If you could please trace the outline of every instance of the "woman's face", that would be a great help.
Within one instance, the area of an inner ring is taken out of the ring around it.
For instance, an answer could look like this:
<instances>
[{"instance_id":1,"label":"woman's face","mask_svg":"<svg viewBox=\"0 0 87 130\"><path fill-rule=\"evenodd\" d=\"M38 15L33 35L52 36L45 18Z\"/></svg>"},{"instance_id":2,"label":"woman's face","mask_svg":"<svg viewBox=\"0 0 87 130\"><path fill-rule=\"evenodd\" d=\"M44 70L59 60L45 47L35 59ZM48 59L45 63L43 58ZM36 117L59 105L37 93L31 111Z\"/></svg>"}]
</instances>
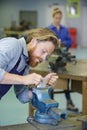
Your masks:
<instances>
[{"instance_id":1,"label":"woman's face","mask_svg":"<svg viewBox=\"0 0 87 130\"><path fill-rule=\"evenodd\" d=\"M34 67L40 63L44 60L45 60L47 56L52 55L50 54L54 51L55 47L54 44L50 41L42 41L38 42L37 39L34 43L34 44L33 48L31 44L30 48L31 46L31 49L28 50L30 50L29 53L29 65L33 67Z\"/></svg>"},{"instance_id":2,"label":"woman's face","mask_svg":"<svg viewBox=\"0 0 87 130\"><path fill-rule=\"evenodd\" d=\"M53 21L54 25L58 26L59 25L60 25L62 17L62 16L60 13L56 13L53 17Z\"/></svg>"}]
</instances>

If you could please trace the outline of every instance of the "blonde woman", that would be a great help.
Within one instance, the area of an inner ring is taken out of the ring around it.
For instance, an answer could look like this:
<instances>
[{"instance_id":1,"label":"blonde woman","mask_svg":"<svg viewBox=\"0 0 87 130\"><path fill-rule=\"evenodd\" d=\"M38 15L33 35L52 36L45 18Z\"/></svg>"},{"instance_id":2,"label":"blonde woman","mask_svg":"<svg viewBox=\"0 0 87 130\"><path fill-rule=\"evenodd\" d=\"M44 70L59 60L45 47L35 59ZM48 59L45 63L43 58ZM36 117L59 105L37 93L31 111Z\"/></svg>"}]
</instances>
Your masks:
<instances>
[{"instance_id":1,"label":"blonde woman","mask_svg":"<svg viewBox=\"0 0 87 130\"><path fill-rule=\"evenodd\" d=\"M52 16L53 20L51 25L47 27L49 28L49 29L53 31L60 40L60 45L62 41L63 44L64 42L64 45L68 48L70 48L72 44L72 40L69 33L68 28L62 25L61 26L61 21L63 16L62 12L59 8L55 8L53 11Z\"/></svg>"},{"instance_id":2,"label":"blonde woman","mask_svg":"<svg viewBox=\"0 0 87 130\"><path fill-rule=\"evenodd\" d=\"M62 25L61 26L61 21L63 16L62 12L59 8L55 8L53 11L52 16L53 20L51 25L47 27L49 28L49 29L55 33L59 40L60 45L60 47L62 42L66 47L68 50L70 48L72 44L72 40L67 27L66 27ZM65 92L64 90L67 102L67 109L75 112L78 112L78 108L76 108L72 101L69 90L65 90Z\"/></svg>"}]
</instances>

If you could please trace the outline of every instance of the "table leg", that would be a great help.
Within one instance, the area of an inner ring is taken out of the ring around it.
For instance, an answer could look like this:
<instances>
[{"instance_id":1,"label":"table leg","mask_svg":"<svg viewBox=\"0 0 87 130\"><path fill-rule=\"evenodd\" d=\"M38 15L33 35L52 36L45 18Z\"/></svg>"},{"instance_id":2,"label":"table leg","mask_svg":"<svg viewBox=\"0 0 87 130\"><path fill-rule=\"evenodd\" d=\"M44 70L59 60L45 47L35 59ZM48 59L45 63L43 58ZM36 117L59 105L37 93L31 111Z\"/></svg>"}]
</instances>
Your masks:
<instances>
[{"instance_id":1,"label":"table leg","mask_svg":"<svg viewBox=\"0 0 87 130\"><path fill-rule=\"evenodd\" d=\"M82 108L83 106L82 110L83 110L82 114L85 115L87 115L87 81L83 81L82 84L82 91L83 97L82 104L83 102Z\"/></svg>"},{"instance_id":2,"label":"table leg","mask_svg":"<svg viewBox=\"0 0 87 130\"><path fill-rule=\"evenodd\" d=\"M30 103L29 104L29 116L33 117L34 116L34 112L35 108L31 106L33 105Z\"/></svg>"}]
</instances>

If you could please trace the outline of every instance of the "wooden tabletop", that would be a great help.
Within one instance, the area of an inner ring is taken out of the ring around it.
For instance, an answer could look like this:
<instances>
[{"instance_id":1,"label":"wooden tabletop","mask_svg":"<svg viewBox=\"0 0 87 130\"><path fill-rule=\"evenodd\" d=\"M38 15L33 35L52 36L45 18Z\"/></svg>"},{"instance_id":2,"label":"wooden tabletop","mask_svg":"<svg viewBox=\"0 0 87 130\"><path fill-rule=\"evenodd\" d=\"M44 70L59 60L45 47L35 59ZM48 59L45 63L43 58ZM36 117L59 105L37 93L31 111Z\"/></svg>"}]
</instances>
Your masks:
<instances>
[{"instance_id":1,"label":"wooden tabletop","mask_svg":"<svg viewBox=\"0 0 87 130\"><path fill-rule=\"evenodd\" d=\"M20 124L14 125L4 126L0 127L0 130L37 130L37 129L33 127L33 126L28 123L24 123L26 124Z\"/></svg>"},{"instance_id":2,"label":"wooden tabletop","mask_svg":"<svg viewBox=\"0 0 87 130\"><path fill-rule=\"evenodd\" d=\"M48 125L44 124L40 124L36 122L32 122L30 125L30 123L20 124L15 125L7 126L0 127L0 130L82 130L82 122L77 120L76 116L75 118L70 118L66 120L63 120L60 122L59 123L57 126Z\"/></svg>"},{"instance_id":3,"label":"wooden tabletop","mask_svg":"<svg viewBox=\"0 0 87 130\"><path fill-rule=\"evenodd\" d=\"M69 79L87 81L87 60L77 60L77 63L75 64L70 63L70 62L66 65L66 69L67 71L63 73L59 74L58 72L58 75L59 77L65 79ZM31 67L31 72L42 73L44 73L44 75L48 73L49 73L48 64L47 62L42 62L42 63L37 66L38 67L32 68Z\"/></svg>"}]
</instances>

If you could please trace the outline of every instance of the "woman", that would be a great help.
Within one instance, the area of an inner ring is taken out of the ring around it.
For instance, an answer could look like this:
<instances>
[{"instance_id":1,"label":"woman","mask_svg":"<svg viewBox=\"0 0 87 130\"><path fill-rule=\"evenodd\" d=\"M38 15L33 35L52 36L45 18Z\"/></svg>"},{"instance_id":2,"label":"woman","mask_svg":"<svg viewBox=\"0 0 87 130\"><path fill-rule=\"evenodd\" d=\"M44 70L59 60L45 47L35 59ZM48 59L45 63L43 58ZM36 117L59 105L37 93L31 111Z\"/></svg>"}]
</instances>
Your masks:
<instances>
[{"instance_id":1,"label":"woman","mask_svg":"<svg viewBox=\"0 0 87 130\"><path fill-rule=\"evenodd\" d=\"M62 45L60 44L64 44L68 50L70 48L72 44L72 40L67 27L66 27L62 25L61 26L61 21L63 16L62 12L59 8L55 8L53 11L52 15L53 21L51 25L47 27L49 28L49 29L55 33L59 40L60 46ZM64 90L67 102L67 109L73 111L78 112L78 108L75 107L72 101L69 90ZM68 83L69 85L69 82Z\"/></svg>"}]
</instances>

